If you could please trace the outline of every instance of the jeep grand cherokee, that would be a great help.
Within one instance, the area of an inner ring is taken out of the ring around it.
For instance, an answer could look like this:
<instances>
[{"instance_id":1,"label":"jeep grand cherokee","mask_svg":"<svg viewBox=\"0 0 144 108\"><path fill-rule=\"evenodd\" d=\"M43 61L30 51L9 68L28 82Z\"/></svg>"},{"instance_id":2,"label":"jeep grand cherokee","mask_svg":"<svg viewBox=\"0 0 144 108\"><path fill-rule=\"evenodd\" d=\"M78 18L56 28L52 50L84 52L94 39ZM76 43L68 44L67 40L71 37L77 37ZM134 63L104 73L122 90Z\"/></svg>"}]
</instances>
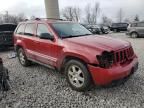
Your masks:
<instances>
[{"instance_id":1,"label":"jeep grand cherokee","mask_svg":"<svg viewBox=\"0 0 144 108\"><path fill-rule=\"evenodd\" d=\"M137 69L138 65L138 58L134 52L130 42L125 41L104 36L93 35L93 34L81 25L74 22L70 22L66 21L50 19L37 19L37 20L21 22L18 26L14 33L15 49L17 53L20 63L24 66L29 66L31 63L31 61L36 62L49 67L54 68L65 73L68 82L73 89L79 91L83 91L88 89L93 83L97 85L105 85L109 84L114 81L124 78L132 74Z\"/></svg>"}]
</instances>

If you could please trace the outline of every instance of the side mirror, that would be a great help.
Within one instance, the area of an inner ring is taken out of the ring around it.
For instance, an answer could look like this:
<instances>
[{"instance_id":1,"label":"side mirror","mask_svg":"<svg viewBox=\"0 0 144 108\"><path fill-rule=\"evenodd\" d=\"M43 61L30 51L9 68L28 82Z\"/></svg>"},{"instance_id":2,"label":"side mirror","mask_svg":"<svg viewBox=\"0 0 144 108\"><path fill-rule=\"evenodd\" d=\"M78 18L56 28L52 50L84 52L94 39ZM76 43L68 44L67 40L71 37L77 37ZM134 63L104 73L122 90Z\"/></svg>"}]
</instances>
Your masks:
<instances>
[{"instance_id":1,"label":"side mirror","mask_svg":"<svg viewBox=\"0 0 144 108\"><path fill-rule=\"evenodd\" d=\"M54 40L54 38L51 34L47 33L43 33L39 36L41 40L42 39L48 39L52 41Z\"/></svg>"}]
</instances>

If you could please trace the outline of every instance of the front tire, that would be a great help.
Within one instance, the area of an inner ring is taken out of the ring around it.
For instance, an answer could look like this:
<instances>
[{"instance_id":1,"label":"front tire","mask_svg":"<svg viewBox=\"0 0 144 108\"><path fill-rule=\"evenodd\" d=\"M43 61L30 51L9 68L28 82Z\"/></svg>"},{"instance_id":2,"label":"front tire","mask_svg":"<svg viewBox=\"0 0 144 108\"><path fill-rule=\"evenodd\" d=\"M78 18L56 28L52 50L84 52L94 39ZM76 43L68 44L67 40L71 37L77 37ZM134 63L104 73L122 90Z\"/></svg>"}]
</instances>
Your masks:
<instances>
[{"instance_id":1,"label":"front tire","mask_svg":"<svg viewBox=\"0 0 144 108\"><path fill-rule=\"evenodd\" d=\"M24 51L22 48L19 48L17 52L18 58L19 61L21 65L26 67L29 66L30 66L31 62L28 60Z\"/></svg>"},{"instance_id":2,"label":"front tire","mask_svg":"<svg viewBox=\"0 0 144 108\"><path fill-rule=\"evenodd\" d=\"M67 62L65 66L65 70L66 78L69 84L73 90L80 91L86 91L90 88L91 84L92 84L91 79L90 73L89 73L87 68L85 64L78 60L71 60Z\"/></svg>"}]
</instances>

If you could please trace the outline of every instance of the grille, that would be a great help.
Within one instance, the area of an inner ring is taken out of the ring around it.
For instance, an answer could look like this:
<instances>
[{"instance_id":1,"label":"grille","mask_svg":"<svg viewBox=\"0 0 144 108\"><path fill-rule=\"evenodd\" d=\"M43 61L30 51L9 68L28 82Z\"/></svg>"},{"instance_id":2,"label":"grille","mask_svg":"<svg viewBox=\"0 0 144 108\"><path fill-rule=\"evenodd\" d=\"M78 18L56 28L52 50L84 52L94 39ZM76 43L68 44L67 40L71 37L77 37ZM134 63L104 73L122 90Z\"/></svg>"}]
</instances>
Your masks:
<instances>
[{"instance_id":1,"label":"grille","mask_svg":"<svg viewBox=\"0 0 144 108\"><path fill-rule=\"evenodd\" d=\"M9 33L5 34L0 34L0 41L7 42L14 40L13 39L12 37L12 33Z\"/></svg>"},{"instance_id":2,"label":"grille","mask_svg":"<svg viewBox=\"0 0 144 108\"><path fill-rule=\"evenodd\" d=\"M115 57L114 59L115 63L124 63L129 60L133 58L134 54L133 48L132 47L128 47L130 48L127 48L117 51L114 53Z\"/></svg>"}]
</instances>

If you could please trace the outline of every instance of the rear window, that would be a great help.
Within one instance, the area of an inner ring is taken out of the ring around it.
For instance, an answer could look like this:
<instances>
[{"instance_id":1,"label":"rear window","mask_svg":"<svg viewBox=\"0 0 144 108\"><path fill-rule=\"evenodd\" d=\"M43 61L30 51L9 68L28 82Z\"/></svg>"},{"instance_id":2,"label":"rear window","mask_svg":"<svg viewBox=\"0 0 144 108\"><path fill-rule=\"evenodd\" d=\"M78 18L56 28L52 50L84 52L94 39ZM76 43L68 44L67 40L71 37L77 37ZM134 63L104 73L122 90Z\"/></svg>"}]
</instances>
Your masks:
<instances>
[{"instance_id":1,"label":"rear window","mask_svg":"<svg viewBox=\"0 0 144 108\"><path fill-rule=\"evenodd\" d=\"M24 34L28 36L34 36L35 26L35 24L27 24L25 29L25 33Z\"/></svg>"},{"instance_id":2,"label":"rear window","mask_svg":"<svg viewBox=\"0 0 144 108\"><path fill-rule=\"evenodd\" d=\"M124 26L125 27L129 25L126 23L113 23L112 26L117 27L123 27Z\"/></svg>"},{"instance_id":3,"label":"rear window","mask_svg":"<svg viewBox=\"0 0 144 108\"><path fill-rule=\"evenodd\" d=\"M132 22L131 27L137 27L137 23L133 23Z\"/></svg>"},{"instance_id":4,"label":"rear window","mask_svg":"<svg viewBox=\"0 0 144 108\"><path fill-rule=\"evenodd\" d=\"M21 24L18 28L16 32L16 34L24 34L24 32L25 24Z\"/></svg>"},{"instance_id":5,"label":"rear window","mask_svg":"<svg viewBox=\"0 0 144 108\"><path fill-rule=\"evenodd\" d=\"M133 23L132 22L131 27L144 27L144 22L139 22L141 23Z\"/></svg>"},{"instance_id":6,"label":"rear window","mask_svg":"<svg viewBox=\"0 0 144 108\"><path fill-rule=\"evenodd\" d=\"M17 26L18 25L10 24L2 24L4 25L0 25L0 31L12 31L13 32Z\"/></svg>"}]
</instances>

